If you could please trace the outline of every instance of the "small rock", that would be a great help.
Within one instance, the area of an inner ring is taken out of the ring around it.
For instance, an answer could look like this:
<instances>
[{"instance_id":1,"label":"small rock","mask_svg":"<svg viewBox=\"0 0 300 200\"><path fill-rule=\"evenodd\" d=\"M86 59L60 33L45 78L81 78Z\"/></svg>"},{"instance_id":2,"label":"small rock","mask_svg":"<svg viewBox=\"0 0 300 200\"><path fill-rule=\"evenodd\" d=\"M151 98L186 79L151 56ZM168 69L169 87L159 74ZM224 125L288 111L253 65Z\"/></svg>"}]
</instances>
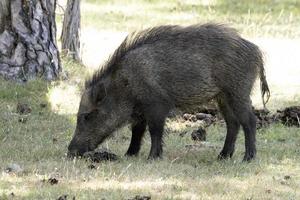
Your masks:
<instances>
[{"instance_id":1,"label":"small rock","mask_svg":"<svg viewBox=\"0 0 300 200\"><path fill-rule=\"evenodd\" d=\"M207 118L211 118L214 117L210 114L202 113L196 113L196 118L199 120L203 120Z\"/></svg>"},{"instance_id":2,"label":"small rock","mask_svg":"<svg viewBox=\"0 0 300 200\"><path fill-rule=\"evenodd\" d=\"M287 175L283 177L285 178L283 179L287 180L291 179L291 176L289 175Z\"/></svg>"},{"instance_id":3,"label":"small rock","mask_svg":"<svg viewBox=\"0 0 300 200\"><path fill-rule=\"evenodd\" d=\"M63 195L61 196L56 200L67 200L69 195ZM75 196L73 196L72 200L75 200Z\"/></svg>"},{"instance_id":4,"label":"small rock","mask_svg":"<svg viewBox=\"0 0 300 200\"><path fill-rule=\"evenodd\" d=\"M6 173L19 173L23 172L23 170L20 166L20 165L13 163L14 164L10 164L5 170Z\"/></svg>"},{"instance_id":5,"label":"small rock","mask_svg":"<svg viewBox=\"0 0 300 200\"><path fill-rule=\"evenodd\" d=\"M205 122L207 128L209 126L214 122L213 118L205 118L203 121Z\"/></svg>"},{"instance_id":6,"label":"small rock","mask_svg":"<svg viewBox=\"0 0 300 200\"><path fill-rule=\"evenodd\" d=\"M268 188L265 192L269 194L271 193L271 190L269 189Z\"/></svg>"},{"instance_id":7,"label":"small rock","mask_svg":"<svg viewBox=\"0 0 300 200\"><path fill-rule=\"evenodd\" d=\"M185 120L189 120L191 118L191 114L185 113L184 115L183 113L183 117Z\"/></svg>"},{"instance_id":8,"label":"small rock","mask_svg":"<svg viewBox=\"0 0 300 200\"><path fill-rule=\"evenodd\" d=\"M185 113L183 116L184 119L189 121L196 122L197 120L196 116L191 114Z\"/></svg>"},{"instance_id":9,"label":"small rock","mask_svg":"<svg viewBox=\"0 0 300 200\"><path fill-rule=\"evenodd\" d=\"M22 117L17 120L21 123L26 123L27 122L27 118Z\"/></svg>"},{"instance_id":10,"label":"small rock","mask_svg":"<svg viewBox=\"0 0 300 200\"><path fill-rule=\"evenodd\" d=\"M187 131L184 131L179 134L180 137L184 137L187 133Z\"/></svg>"},{"instance_id":11,"label":"small rock","mask_svg":"<svg viewBox=\"0 0 300 200\"><path fill-rule=\"evenodd\" d=\"M195 115L192 115L190 119L190 121L195 122L197 121L197 119Z\"/></svg>"},{"instance_id":12,"label":"small rock","mask_svg":"<svg viewBox=\"0 0 300 200\"><path fill-rule=\"evenodd\" d=\"M51 184L52 185L58 184L58 180L55 178L49 178L47 182Z\"/></svg>"},{"instance_id":13,"label":"small rock","mask_svg":"<svg viewBox=\"0 0 300 200\"><path fill-rule=\"evenodd\" d=\"M47 104L45 103L41 103L40 106L42 108L46 108L47 106Z\"/></svg>"},{"instance_id":14,"label":"small rock","mask_svg":"<svg viewBox=\"0 0 300 200\"><path fill-rule=\"evenodd\" d=\"M193 131L191 135L192 139L192 140L199 141L206 141L206 133L205 129L201 128L200 128L197 130Z\"/></svg>"},{"instance_id":15,"label":"small rock","mask_svg":"<svg viewBox=\"0 0 300 200\"><path fill-rule=\"evenodd\" d=\"M87 167L90 169L96 169L96 166L92 164Z\"/></svg>"},{"instance_id":16,"label":"small rock","mask_svg":"<svg viewBox=\"0 0 300 200\"><path fill-rule=\"evenodd\" d=\"M205 108L200 110L199 109L199 113L209 114L215 117L218 115L219 111L218 109L214 108Z\"/></svg>"},{"instance_id":17,"label":"small rock","mask_svg":"<svg viewBox=\"0 0 300 200\"><path fill-rule=\"evenodd\" d=\"M286 181L280 181L280 184L284 185L288 185L290 184Z\"/></svg>"},{"instance_id":18,"label":"small rock","mask_svg":"<svg viewBox=\"0 0 300 200\"><path fill-rule=\"evenodd\" d=\"M142 196L138 195L133 198L127 199L130 200L150 200L151 198L151 196Z\"/></svg>"},{"instance_id":19,"label":"small rock","mask_svg":"<svg viewBox=\"0 0 300 200\"><path fill-rule=\"evenodd\" d=\"M67 200L68 195L63 195L61 196L56 200Z\"/></svg>"},{"instance_id":20,"label":"small rock","mask_svg":"<svg viewBox=\"0 0 300 200\"><path fill-rule=\"evenodd\" d=\"M17 113L24 115L29 114L33 111L32 110L28 104L22 103L18 103L17 106Z\"/></svg>"}]
</instances>

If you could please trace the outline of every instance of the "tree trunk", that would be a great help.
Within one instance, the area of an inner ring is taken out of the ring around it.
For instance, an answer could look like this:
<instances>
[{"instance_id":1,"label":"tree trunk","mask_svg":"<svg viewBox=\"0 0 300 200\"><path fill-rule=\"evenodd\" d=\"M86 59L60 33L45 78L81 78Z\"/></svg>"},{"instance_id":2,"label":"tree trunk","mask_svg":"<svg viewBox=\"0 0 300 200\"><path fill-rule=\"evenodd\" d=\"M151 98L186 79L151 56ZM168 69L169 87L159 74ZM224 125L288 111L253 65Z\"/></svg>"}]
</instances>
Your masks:
<instances>
[{"instance_id":1,"label":"tree trunk","mask_svg":"<svg viewBox=\"0 0 300 200\"><path fill-rule=\"evenodd\" d=\"M56 0L1 0L0 5L0 74L6 78L15 80L24 81L38 77L42 77L48 80L52 80L58 77L61 69L59 54L56 43L56 31L55 14Z\"/></svg>"},{"instance_id":2,"label":"tree trunk","mask_svg":"<svg viewBox=\"0 0 300 200\"><path fill-rule=\"evenodd\" d=\"M62 50L67 52L67 54L71 56L74 60L80 61L80 9L80 0L68 0L67 5L67 7L64 16L63 26L61 38L62 42Z\"/></svg>"}]
</instances>

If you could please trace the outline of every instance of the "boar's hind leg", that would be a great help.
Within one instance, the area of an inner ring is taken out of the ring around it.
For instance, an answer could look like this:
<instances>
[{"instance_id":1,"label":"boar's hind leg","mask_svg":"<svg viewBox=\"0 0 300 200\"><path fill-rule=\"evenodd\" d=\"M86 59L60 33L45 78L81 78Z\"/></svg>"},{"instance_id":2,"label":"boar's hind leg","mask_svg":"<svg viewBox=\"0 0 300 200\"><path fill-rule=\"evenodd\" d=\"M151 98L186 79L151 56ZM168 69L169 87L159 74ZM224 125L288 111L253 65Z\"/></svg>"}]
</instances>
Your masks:
<instances>
[{"instance_id":1,"label":"boar's hind leg","mask_svg":"<svg viewBox=\"0 0 300 200\"><path fill-rule=\"evenodd\" d=\"M235 116L232 109L229 105L226 100L223 96L221 96L216 100L218 100L218 104L221 112L225 120L226 124L227 132L225 141L224 146L218 157L219 160L225 159L230 157L231 158L234 152L237 135L240 127L240 123L239 122Z\"/></svg>"},{"instance_id":2,"label":"boar's hind leg","mask_svg":"<svg viewBox=\"0 0 300 200\"><path fill-rule=\"evenodd\" d=\"M137 155L140 149L141 143L142 138L143 138L147 123L144 117L140 117L135 119L133 120L135 120L133 124L132 125L132 136L129 148L128 149L126 154L124 155L128 156L132 156Z\"/></svg>"},{"instance_id":3,"label":"boar's hind leg","mask_svg":"<svg viewBox=\"0 0 300 200\"><path fill-rule=\"evenodd\" d=\"M235 96L235 97L230 99L228 102L230 102L230 105L233 109L234 113L236 117L239 121L243 128L244 133L245 137L245 150L244 161L249 161L255 158L256 152L256 148L255 144L256 140L256 118L252 110L251 105L251 101L249 95L248 97Z\"/></svg>"},{"instance_id":4,"label":"boar's hind leg","mask_svg":"<svg viewBox=\"0 0 300 200\"><path fill-rule=\"evenodd\" d=\"M146 113L147 116L146 116L150 134L151 138L151 149L149 154L148 159L152 159L161 158L162 156L163 133L164 129L165 120L167 115L169 111L169 109L167 105L165 107L162 103L158 105L152 105L148 106Z\"/></svg>"},{"instance_id":5,"label":"boar's hind leg","mask_svg":"<svg viewBox=\"0 0 300 200\"><path fill-rule=\"evenodd\" d=\"M244 133L245 135L245 150L246 148L245 154L243 160L245 161L249 161L255 158L256 154L256 145L255 147L256 139L256 118L249 106L249 109L248 109L243 112L242 112L239 114L240 118L240 123L242 124Z\"/></svg>"}]
</instances>

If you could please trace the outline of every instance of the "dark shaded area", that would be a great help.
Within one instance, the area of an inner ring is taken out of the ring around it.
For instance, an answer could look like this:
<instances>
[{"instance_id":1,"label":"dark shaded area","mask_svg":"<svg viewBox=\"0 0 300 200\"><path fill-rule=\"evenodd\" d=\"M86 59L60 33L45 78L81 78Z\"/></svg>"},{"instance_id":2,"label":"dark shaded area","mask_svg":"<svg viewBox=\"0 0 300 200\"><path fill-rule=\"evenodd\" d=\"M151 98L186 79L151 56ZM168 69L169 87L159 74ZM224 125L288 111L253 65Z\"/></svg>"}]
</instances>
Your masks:
<instances>
[{"instance_id":1,"label":"dark shaded area","mask_svg":"<svg viewBox=\"0 0 300 200\"><path fill-rule=\"evenodd\" d=\"M23 164L21 166L25 170L34 163L44 160L51 160L63 156L67 149L66 145L69 140L74 124L70 115L61 115L54 112L51 108L48 93L51 86L48 82L37 80L29 82L25 85L21 84L17 84L12 81L6 81L0 78L0 97L1 101L0 106L1 110L0 121L0 149L2 160L2 168L4 168L11 163ZM29 148L28 143L35 148ZM40 168L38 164L36 168Z\"/></svg>"}]
</instances>

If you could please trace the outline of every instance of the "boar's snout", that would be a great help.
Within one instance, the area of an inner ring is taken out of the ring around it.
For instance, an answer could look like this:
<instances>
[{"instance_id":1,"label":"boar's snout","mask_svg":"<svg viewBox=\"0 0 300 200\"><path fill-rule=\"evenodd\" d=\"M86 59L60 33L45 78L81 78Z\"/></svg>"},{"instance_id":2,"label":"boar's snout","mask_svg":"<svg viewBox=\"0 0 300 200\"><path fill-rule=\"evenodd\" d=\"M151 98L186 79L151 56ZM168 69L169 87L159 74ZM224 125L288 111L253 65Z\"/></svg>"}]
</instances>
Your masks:
<instances>
[{"instance_id":1,"label":"boar's snout","mask_svg":"<svg viewBox=\"0 0 300 200\"><path fill-rule=\"evenodd\" d=\"M69 145L68 148L68 152L67 156L70 158L78 157L79 156L83 156L84 153L90 151L94 150L94 148L91 148L89 144L87 143L79 142L78 140L72 139L72 140Z\"/></svg>"}]
</instances>

